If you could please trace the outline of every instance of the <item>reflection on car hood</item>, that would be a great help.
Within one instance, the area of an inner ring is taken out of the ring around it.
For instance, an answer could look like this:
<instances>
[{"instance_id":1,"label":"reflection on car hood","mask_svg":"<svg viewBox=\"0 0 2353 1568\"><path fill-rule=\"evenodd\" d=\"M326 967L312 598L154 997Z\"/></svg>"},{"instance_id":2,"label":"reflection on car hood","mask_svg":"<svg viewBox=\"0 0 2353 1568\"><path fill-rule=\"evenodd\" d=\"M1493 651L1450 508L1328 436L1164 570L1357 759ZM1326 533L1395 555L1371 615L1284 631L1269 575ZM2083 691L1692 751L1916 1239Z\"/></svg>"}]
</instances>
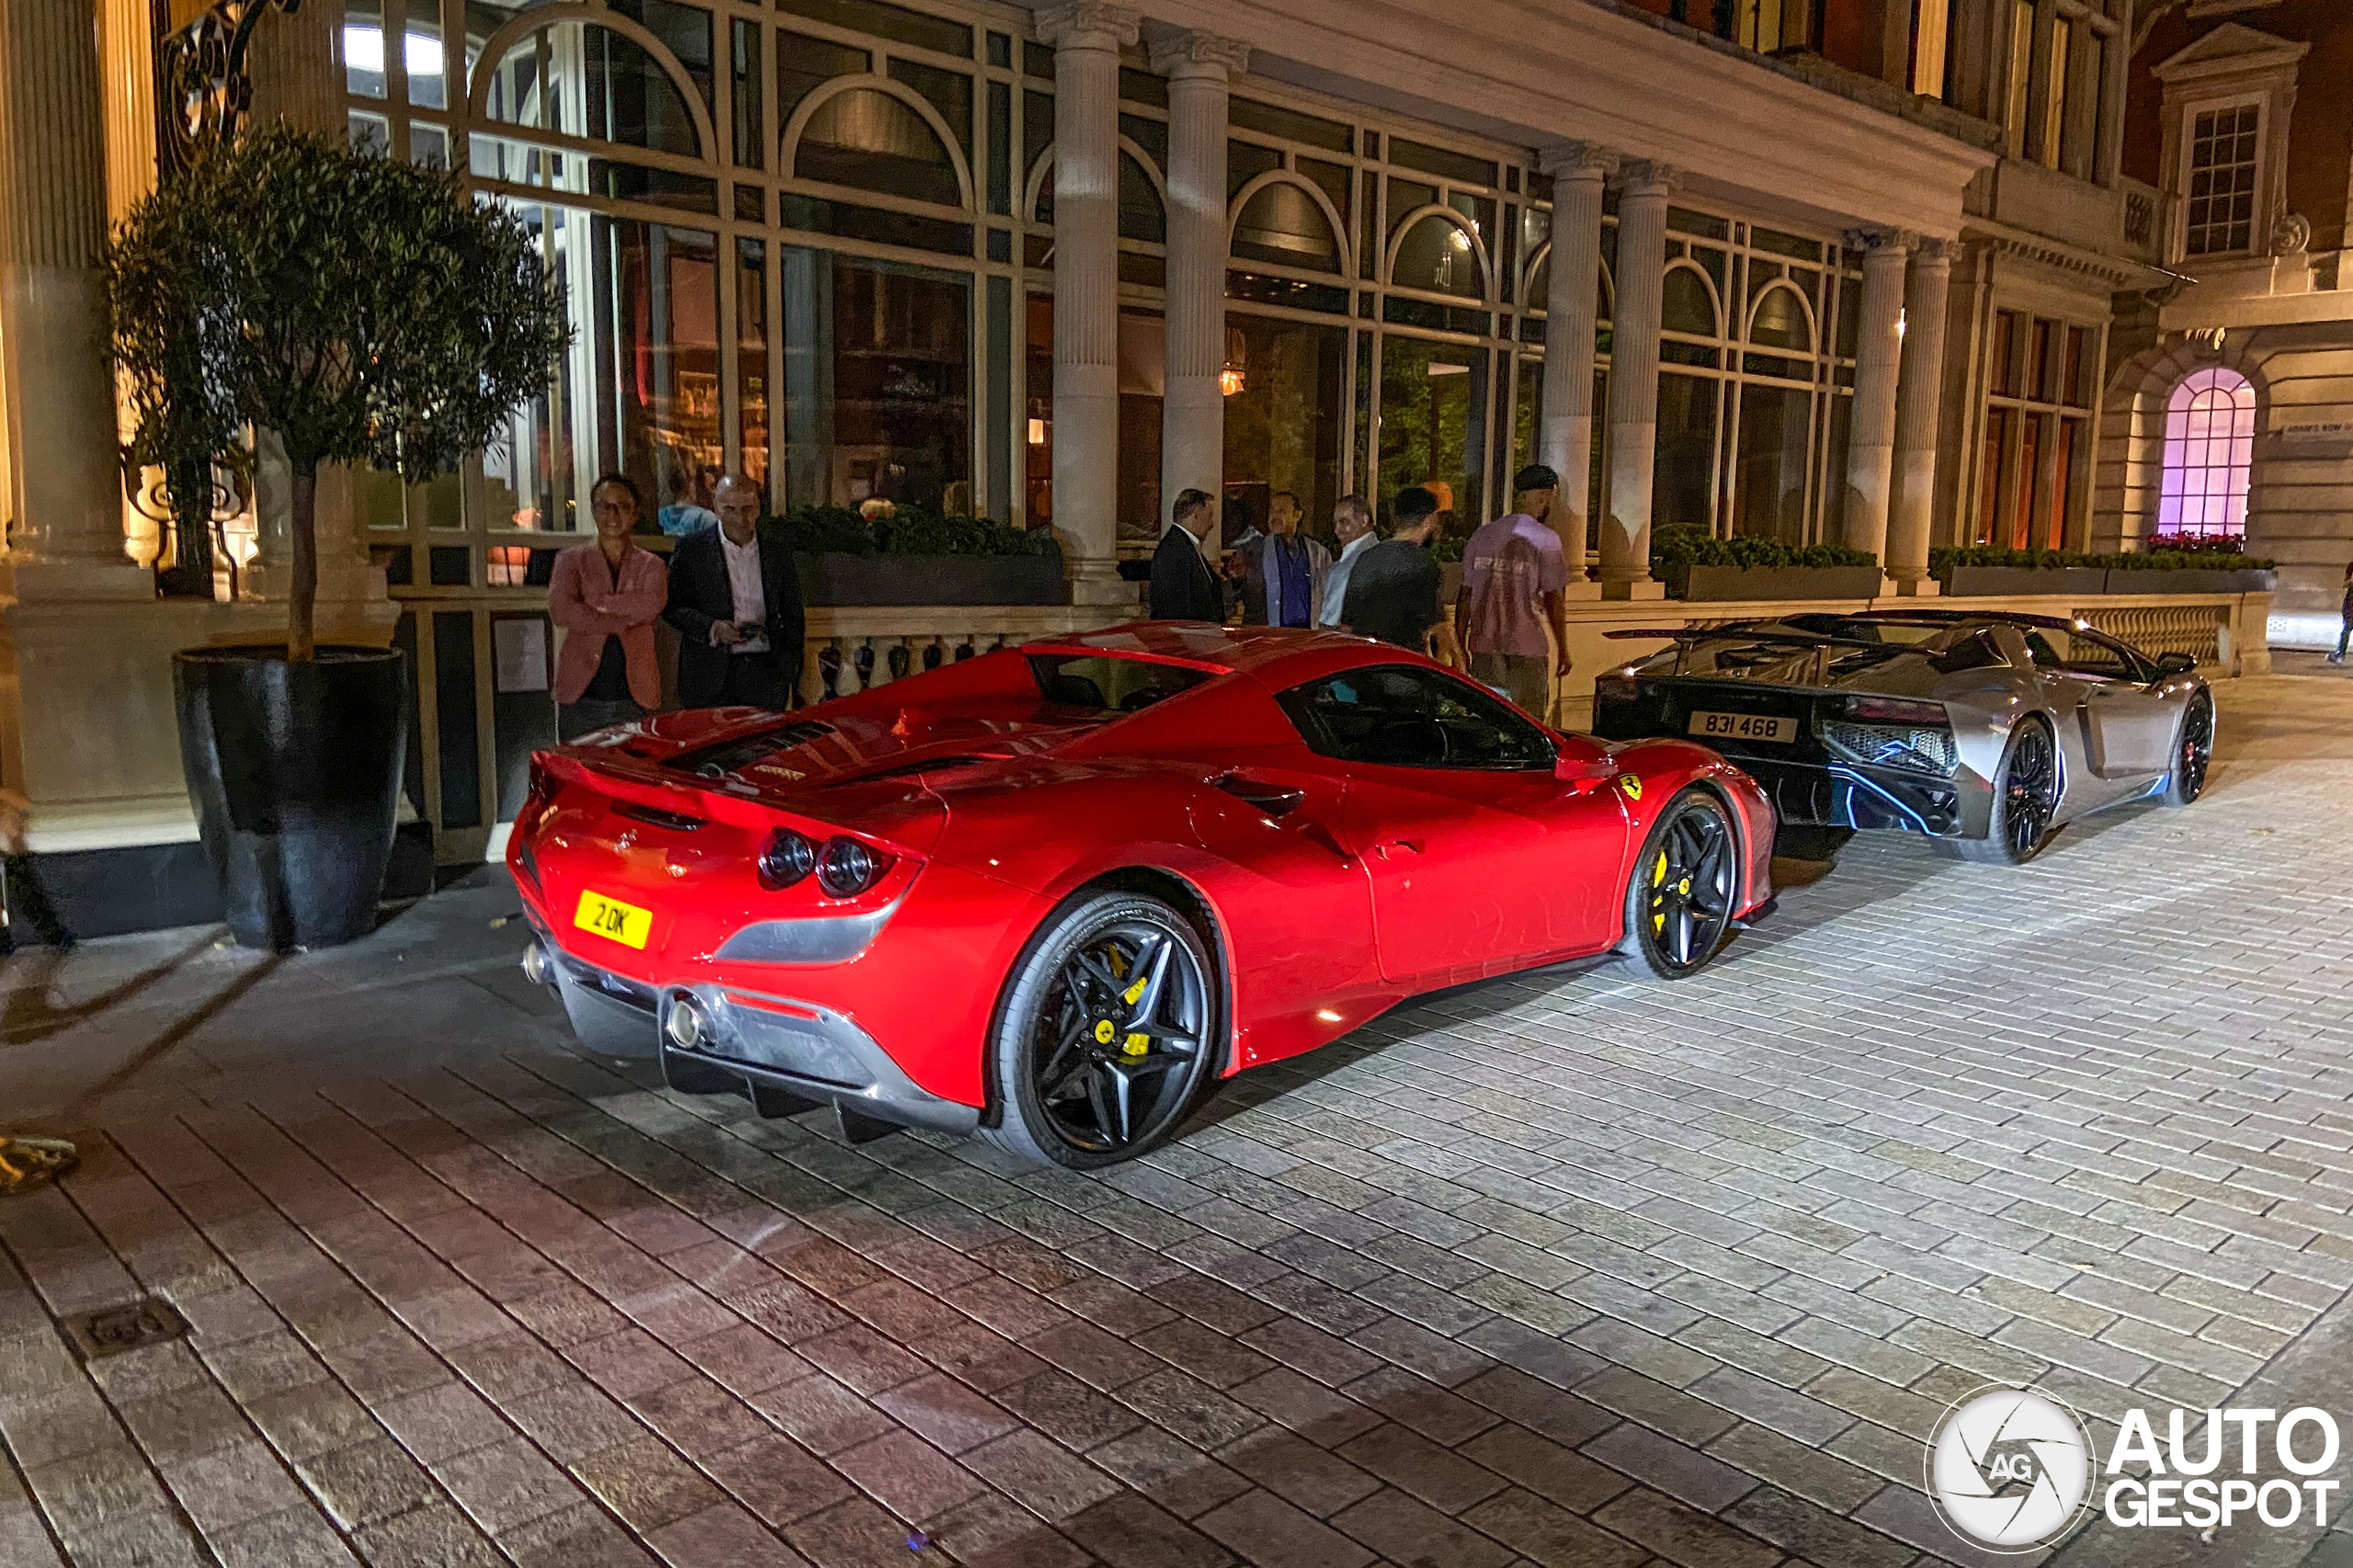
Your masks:
<instances>
[{"instance_id":1,"label":"reflection on car hood","mask_svg":"<svg viewBox=\"0 0 2353 1568\"><path fill-rule=\"evenodd\" d=\"M1665 652L1639 664L1635 672L1644 677L1732 682L1762 686L1857 692L1894 697L1931 698L1948 676L1923 650L1896 647L1869 649L1842 646L1792 647L1759 642L1723 642Z\"/></svg>"}]
</instances>

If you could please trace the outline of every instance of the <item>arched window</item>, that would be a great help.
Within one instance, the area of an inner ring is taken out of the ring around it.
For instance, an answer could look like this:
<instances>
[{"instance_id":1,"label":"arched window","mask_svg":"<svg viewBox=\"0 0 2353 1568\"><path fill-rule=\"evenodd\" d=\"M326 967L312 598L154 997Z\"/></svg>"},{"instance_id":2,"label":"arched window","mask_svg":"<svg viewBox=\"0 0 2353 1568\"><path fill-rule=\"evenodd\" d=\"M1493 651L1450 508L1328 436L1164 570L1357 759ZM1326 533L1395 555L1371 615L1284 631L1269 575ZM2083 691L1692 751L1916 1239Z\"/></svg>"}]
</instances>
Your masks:
<instances>
[{"instance_id":1,"label":"arched window","mask_svg":"<svg viewBox=\"0 0 2353 1568\"><path fill-rule=\"evenodd\" d=\"M1697 336L1713 338L1720 335L1720 326L1713 292L1705 275L1693 266L1680 265L1668 268L1662 286L1661 324L1664 330Z\"/></svg>"},{"instance_id":2,"label":"arched window","mask_svg":"<svg viewBox=\"0 0 2353 1568\"><path fill-rule=\"evenodd\" d=\"M1766 288L1758 297L1750 322L1749 341L1756 345L1811 354L1813 348L1812 331L1803 299L1791 288L1778 285Z\"/></svg>"},{"instance_id":3,"label":"arched window","mask_svg":"<svg viewBox=\"0 0 2353 1568\"><path fill-rule=\"evenodd\" d=\"M1155 244L1166 243L1165 209L1151 176L1133 154L1122 150L1119 159L1118 232L1122 238Z\"/></svg>"},{"instance_id":4,"label":"arched window","mask_svg":"<svg viewBox=\"0 0 2353 1568\"><path fill-rule=\"evenodd\" d=\"M1343 270L1337 243L1324 211L1304 187L1279 179L1263 187L1245 204L1236 220L1231 250L1237 258L1334 274Z\"/></svg>"},{"instance_id":5,"label":"arched window","mask_svg":"<svg viewBox=\"0 0 2353 1568\"><path fill-rule=\"evenodd\" d=\"M803 128L794 157L793 172L797 177L879 191L889 195L946 206L960 206L963 199L955 163L947 146L926 120L906 102L879 88L853 87L839 92L818 106Z\"/></svg>"},{"instance_id":6,"label":"arched window","mask_svg":"<svg viewBox=\"0 0 2353 1568\"><path fill-rule=\"evenodd\" d=\"M701 153L694 119L685 97L665 67L640 43L609 28L576 22L560 22L520 38L499 61L487 91L484 110L492 120L652 151L694 157Z\"/></svg>"},{"instance_id":7,"label":"arched window","mask_svg":"<svg viewBox=\"0 0 2353 1568\"><path fill-rule=\"evenodd\" d=\"M1391 280L1398 287L1422 290L1472 300L1483 299L1486 290L1482 263L1468 228L1436 211L1415 222L1398 243Z\"/></svg>"},{"instance_id":8,"label":"arched window","mask_svg":"<svg viewBox=\"0 0 2353 1568\"><path fill-rule=\"evenodd\" d=\"M2191 373L2176 387L2168 402L2157 528L2158 535L2194 538L2241 536L2245 534L2256 411L2254 389L2243 374L2217 366Z\"/></svg>"}]
</instances>

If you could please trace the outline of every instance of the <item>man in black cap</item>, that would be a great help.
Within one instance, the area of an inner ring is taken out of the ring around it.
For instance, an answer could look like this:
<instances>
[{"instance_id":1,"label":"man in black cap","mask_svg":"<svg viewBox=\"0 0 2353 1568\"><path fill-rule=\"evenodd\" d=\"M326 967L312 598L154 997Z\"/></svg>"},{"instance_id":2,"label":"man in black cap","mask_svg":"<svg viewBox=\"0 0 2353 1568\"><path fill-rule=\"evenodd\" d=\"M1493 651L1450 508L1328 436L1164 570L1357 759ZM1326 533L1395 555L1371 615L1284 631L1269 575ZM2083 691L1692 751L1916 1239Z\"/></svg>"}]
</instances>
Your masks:
<instances>
[{"instance_id":1,"label":"man in black cap","mask_svg":"<svg viewBox=\"0 0 2353 1568\"><path fill-rule=\"evenodd\" d=\"M1481 528L1467 543L1455 622L1474 678L1506 695L1539 720L1549 719L1552 676L1568 673L1564 593L1568 574L1561 540L1545 520L1558 486L1558 476L1549 466L1531 463L1514 477L1515 511Z\"/></svg>"},{"instance_id":2,"label":"man in black cap","mask_svg":"<svg viewBox=\"0 0 2353 1568\"><path fill-rule=\"evenodd\" d=\"M1435 636L1441 663L1461 666L1460 648L1442 614L1442 574L1428 548L1438 534L1440 516L1437 495L1416 485L1400 492L1392 503L1393 526L1391 538L1366 549L1348 579L1341 619L1352 631L1427 653Z\"/></svg>"}]
</instances>

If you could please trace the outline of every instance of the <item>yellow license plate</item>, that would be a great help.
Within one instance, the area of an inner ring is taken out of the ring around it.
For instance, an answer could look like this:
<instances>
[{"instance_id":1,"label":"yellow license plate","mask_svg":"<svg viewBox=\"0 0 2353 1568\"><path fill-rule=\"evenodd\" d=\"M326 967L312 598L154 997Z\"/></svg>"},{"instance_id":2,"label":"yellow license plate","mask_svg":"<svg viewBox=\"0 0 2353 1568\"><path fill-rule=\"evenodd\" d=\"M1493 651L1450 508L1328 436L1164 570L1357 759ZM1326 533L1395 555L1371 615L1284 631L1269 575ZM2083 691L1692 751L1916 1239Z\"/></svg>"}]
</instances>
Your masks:
<instances>
[{"instance_id":1,"label":"yellow license plate","mask_svg":"<svg viewBox=\"0 0 2353 1568\"><path fill-rule=\"evenodd\" d=\"M650 937L652 912L592 892L583 892L575 915L574 926L634 949L643 949Z\"/></svg>"}]
</instances>

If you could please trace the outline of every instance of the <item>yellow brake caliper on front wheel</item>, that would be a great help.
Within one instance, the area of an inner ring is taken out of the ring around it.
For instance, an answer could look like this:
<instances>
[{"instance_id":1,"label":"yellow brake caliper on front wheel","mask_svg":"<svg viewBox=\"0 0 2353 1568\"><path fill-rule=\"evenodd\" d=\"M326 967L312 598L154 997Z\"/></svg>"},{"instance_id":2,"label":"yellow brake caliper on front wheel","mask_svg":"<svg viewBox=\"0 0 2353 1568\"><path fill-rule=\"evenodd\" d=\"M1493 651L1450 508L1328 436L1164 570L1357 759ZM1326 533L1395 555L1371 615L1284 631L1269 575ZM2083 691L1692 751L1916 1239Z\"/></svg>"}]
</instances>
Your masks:
<instances>
[{"instance_id":1,"label":"yellow brake caliper on front wheel","mask_svg":"<svg viewBox=\"0 0 2353 1568\"><path fill-rule=\"evenodd\" d=\"M1664 903L1664 887L1668 869L1668 858L1663 850L1656 857L1652 878L1653 891L1651 900L1654 933L1663 933L1665 922Z\"/></svg>"}]
</instances>

